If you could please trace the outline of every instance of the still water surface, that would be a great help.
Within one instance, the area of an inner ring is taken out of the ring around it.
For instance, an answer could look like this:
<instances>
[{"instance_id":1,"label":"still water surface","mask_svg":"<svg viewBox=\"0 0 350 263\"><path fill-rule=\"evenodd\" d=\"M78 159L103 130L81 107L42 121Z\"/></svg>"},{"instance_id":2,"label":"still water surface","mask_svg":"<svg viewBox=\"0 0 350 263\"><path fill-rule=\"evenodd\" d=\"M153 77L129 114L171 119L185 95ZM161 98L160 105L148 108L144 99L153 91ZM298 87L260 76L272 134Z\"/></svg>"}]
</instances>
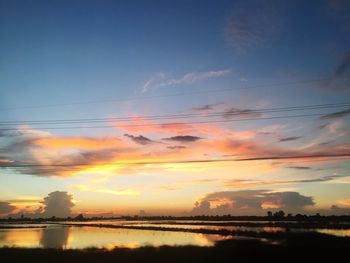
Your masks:
<instances>
[{"instance_id":1,"label":"still water surface","mask_svg":"<svg viewBox=\"0 0 350 263\"><path fill-rule=\"evenodd\" d=\"M284 232L287 230L282 227L270 227L263 226L259 227L227 226L200 225L201 221L198 221L199 225L194 225L186 221L135 221L113 220L97 220L99 221L76 222L63 222L61 223L77 224L77 226L65 226L55 223L31 224L33 223L23 224L4 223L0 224L0 247L8 246L25 247L53 248L74 249L83 249L92 247L110 249L117 247L135 248L145 246L160 246L164 245L173 246L182 246L186 245L203 246L214 246L215 242L223 239L232 238L219 235L181 232L129 229L103 228L103 225L117 225L133 226L193 229L206 229L217 230L224 229L232 231L275 232ZM332 235L350 237L350 229L294 229L292 228L288 231L295 232L317 232ZM250 238L237 236L233 238L243 239ZM97 227L87 226L83 226L86 224L93 224ZM175 224L181 222L181 225Z\"/></svg>"},{"instance_id":2,"label":"still water surface","mask_svg":"<svg viewBox=\"0 0 350 263\"><path fill-rule=\"evenodd\" d=\"M137 248L143 246L160 246L164 245L175 246L191 245L200 246L213 246L216 241L226 239L223 236L191 233L156 231L143 230L123 229L98 228L94 227L65 227L57 225L52 225L45 228L31 228L9 229L0 229L0 247L8 246L25 247L53 248L74 249L82 249L92 247L110 249L117 247Z\"/></svg>"}]
</instances>

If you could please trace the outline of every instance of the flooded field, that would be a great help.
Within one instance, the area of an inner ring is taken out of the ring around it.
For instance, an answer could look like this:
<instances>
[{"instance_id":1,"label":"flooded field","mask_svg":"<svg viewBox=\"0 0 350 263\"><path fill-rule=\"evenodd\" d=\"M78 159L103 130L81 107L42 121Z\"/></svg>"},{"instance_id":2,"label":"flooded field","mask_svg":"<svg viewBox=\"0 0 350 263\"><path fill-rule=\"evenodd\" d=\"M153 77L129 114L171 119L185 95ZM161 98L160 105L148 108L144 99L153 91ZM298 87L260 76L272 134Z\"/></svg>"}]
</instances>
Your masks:
<instances>
[{"instance_id":1,"label":"flooded field","mask_svg":"<svg viewBox=\"0 0 350 263\"><path fill-rule=\"evenodd\" d=\"M186 245L205 246L212 246L218 241L226 238L219 235L211 235L191 233L157 231L122 229L117 229L90 227L69 227L57 225L52 225L45 228L22 228L0 229L0 247L8 246L23 247L57 248L72 249L82 249L92 247L109 249L117 247L136 248L143 246L161 246L165 245L172 246L182 246Z\"/></svg>"},{"instance_id":2,"label":"flooded field","mask_svg":"<svg viewBox=\"0 0 350 263\"><path fill-rule=\"evenodd\" d=\"M261 222L261 226L248 227L246 226L214 225L219 223L215 221L207 221L203 222L199 221L137 221L115 220L98 220L94 221L77 222L69 221L54 223L4 223L0 224L0 247L39 248L85 249L94 247L95 248L111 249L118 248L137 248L147 246L157 247L162 246L184 246L189 245L206 247L215 246L216 242L228 239L258 239L261 241L270 241L263 236L259 237L258 234L266 234L291 233L304 232L302 233L315 232L333 236L346 237L350 237L350 229L328 229L286 228L282 227L266 226L266 222ZM221 222L221 224L230 224L230 221ZM248 222L242 222L243 225Z\"/></svg>"}]
</instances>

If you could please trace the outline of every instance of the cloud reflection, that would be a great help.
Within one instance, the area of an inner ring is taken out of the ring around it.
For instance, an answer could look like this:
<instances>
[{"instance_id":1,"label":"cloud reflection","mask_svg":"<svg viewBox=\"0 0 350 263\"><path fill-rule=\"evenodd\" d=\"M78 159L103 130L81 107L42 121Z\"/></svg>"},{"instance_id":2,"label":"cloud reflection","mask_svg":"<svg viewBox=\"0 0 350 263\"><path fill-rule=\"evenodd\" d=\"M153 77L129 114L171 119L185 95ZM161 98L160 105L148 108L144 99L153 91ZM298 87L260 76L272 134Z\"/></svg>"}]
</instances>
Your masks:
<instances>
[{"instance_id":1,"label":"cloud reflection","mask_svg":"<svg viewBox=\"0 0 350 263\"><path fill-rule=\"evenodd\" d=\"M47 228L42 230L42 233L40 239L40 244L41 244L43 248L50 248L63 249L67 247L68 239L70 231L70 228L66 227L58 227L56 228Z\"/></svg>"}]
</instances>

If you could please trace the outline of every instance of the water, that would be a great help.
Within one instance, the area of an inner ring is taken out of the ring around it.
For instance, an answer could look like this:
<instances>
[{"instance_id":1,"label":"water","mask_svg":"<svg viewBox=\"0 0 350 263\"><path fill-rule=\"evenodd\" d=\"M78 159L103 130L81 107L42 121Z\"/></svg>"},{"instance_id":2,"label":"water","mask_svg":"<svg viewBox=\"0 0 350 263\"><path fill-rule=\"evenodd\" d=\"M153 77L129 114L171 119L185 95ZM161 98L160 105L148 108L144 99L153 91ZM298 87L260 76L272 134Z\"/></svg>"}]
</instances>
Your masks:
<instances>
[{"instance_id":1,"label":"water","mask_svg":"<svg viewBox=\"0 0 350 263\"><path fill-rule=\"evenodd\" d=\"M153 246L157 247L162 245L175 246L193 245L196 246L213 246L218 241L233 237L209 234L148 230L107 228L99 227L104 225L150 227L174 228L181 229L199 229L241 231L264 232L274 233L279 232L286 232L286 228L271 226L252 227L242 226L224 226L206 225L210 221L191 221L199 225L194 225L189 221L137 221L115 220L96 220L98 221L76 222L61 222L64 224L75 224L78 226L67 226L52 223L40 224L22 223L18 224L0 224L0 247L9 246L32 248L34 247L43 248L83 249L92 247L110 249L117 247L136 248L144 246ZM350 237L350 229L304 229L290 228L289 232L317 232L337 236ZM250 237L235 236L234 238L241 239L249 238ZM96 225L96 227L88 226L83 225L90 224ZM211 223L217 223L217 220ZM206 223L201 226L200 223ZM182 223L181 225L175 223Z\"/></svg>"},{"instance_id":2,"label":"water","mask_svg":"<svg viewBox=\"0 0 350 263\"><path fill-rule=\"evenodd\" d=\"M173 228L182 229L201 229L218 230L241 231L264 232L272 233L281 232L286 232L286 229L283 227L271 226L227 226L207 225L211 223L213 224L220 223L249 223L260 224L271 223L271 221L216 221L186 220L159 220L155 221L139 220L132 221L124 220L98 220L94 221L80 222L73 221L68 223L72 224L85 225L83 224L106 225L124 226L151 227ZM294 232L315 232L327 234L337 236L350 237L350 229L318 229L296 228L291 228L287 231ZM279 223L282 222L293 224L293 222L287 221L278 221ZM196 223L194 225L190 223Z\"/></svg>"},{"instance_id":3,"label":"water","mask_svg":"<svg viewBox=\"0 0 350 263\"><path fill-rule=\"evenodd\" d=\"M161 245L176 246L192 245L199 246L212 246L218 241L226 238L218 235L211 235L191 233L156 231L125 229L117 229L90 227L67 227L56 225L52 225L45 228L29 228L7 229L0 229L0 247L8 246L31 248L35 247L44 248L82 249L92 247L110 249L117 247L135 248L143 246L163 246Z\"/></svg>"}]
</instances>

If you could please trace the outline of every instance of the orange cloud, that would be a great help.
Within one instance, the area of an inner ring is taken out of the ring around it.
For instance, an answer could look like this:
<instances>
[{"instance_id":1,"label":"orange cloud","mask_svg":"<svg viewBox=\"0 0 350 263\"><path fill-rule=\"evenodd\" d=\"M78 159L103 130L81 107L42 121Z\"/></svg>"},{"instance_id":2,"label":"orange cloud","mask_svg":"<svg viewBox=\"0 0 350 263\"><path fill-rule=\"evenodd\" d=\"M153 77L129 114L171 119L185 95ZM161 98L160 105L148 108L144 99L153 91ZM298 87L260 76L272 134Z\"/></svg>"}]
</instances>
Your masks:
<instances>
[{"instance_id":1,"label":"orange cloud","mask_svg":"<svg viewBox=\"0 0 350 263\"><path fill-rule=\"evenodd\" d=\"M337 203L340 205L341 205L345 206L350 207L350 198L346 198L346 199L339 200Z\"/></svg>"},{"instance_id":2,"label":"orange cloud","mask_svg":"<svg viewBox=\"0 0 350 263\"><path fill-rule=\"evenodd\" d=\"M163 123L145 119L137 116L131 118L131 121L125 122L115 122L113 123L116 128L129 133L145 134L146 133L157 133L164 134L168 133L179 134L183 134L197 132L195 133L214 134L212 133L222 132L222 128L217 127L219 126L204 124L191 124L181 121L182 120L177 121L167 122Z\"/></svg>"},{"instance_id":3,"label":"orange cloud","mask_svg":"<svg viewBox=\"0 0 350 263\"><path fill-rule=\"evenodd\" d=\"M110 148L115 147L124 147L128 144L116 137L93 138L71 137L47 137L45 138L40 138L35 140L34 143L39 146L52 149L67 149L71 148L78 149L87 149L94 150Z\"/></svg>"},{"instance_id":4,"label":"orange cloud","mask_svg":"<svg viewBox=\"0 0 350 263\"><path fill-rule=\"evenodd\" d=\"M93 188L87 185L77 185L72 187L74 188L74 189L85 192L105 193L109 194L118 195L123 195L132 196L139 195L140 193L139 191L128 189L121 189L121 190L102 188Z\"/></svg>"},{"instance_id":5,"label":"orange cloud","mask_svg":"<svg viewBox=\"0 0 350 263\"><path fill-rule=\"evenodd\" d=\"M231 180L233 181L228 181L225 183L225 187L226 186L238 189L253 188L266 186L282 184L286 184L291 183L291 181L285 180L266 180L262 181L246 180Z\"/></svg>"},{"instance_id":6,"label":"orange cloud","mask_svg":"<svg viewBox=\"0 0 350 263\"><path fill-rule=\"evenodd\" d=\"M277 209L281 208L281 204L274 202L263 202L261 205L262 209Z\"/></svg>"}]
</instances>

